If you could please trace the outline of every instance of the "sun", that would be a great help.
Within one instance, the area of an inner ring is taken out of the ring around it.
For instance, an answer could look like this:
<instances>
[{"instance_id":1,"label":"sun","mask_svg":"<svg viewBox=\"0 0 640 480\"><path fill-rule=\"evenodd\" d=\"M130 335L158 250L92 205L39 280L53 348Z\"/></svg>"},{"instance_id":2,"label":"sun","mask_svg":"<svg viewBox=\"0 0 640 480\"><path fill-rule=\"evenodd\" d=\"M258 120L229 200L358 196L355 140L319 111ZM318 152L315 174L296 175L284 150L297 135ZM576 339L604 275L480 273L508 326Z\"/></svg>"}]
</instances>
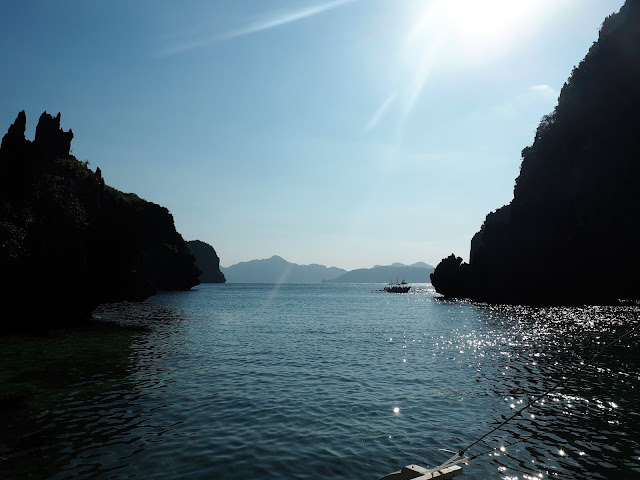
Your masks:
<instances>
[{"instance_id":1,"label":"sun","mask_svg":"<svg viewBox=\"0 0 640 480\"><path fill-rule=\"evenodd\" d=\"M509 56L517 52L522 56L522 47L532 41L550 19L572 0L408 0L404 2L393 2L393 7L400 12L398 26L398 51L393 68L386 68L392 75L392 82L397 84L381 102L363 130L369 133L382 121L387 112L394 108L399 112L398 131L402 132L407 121L430 81L442 81L450 78L463 79L473 71L482 71L497 75L503 72Z\"/></svg>"},{"instance_id":2,"label":"sun","mask_svg":"<svg viewBox=\"0 0 640 480\"><path fill-rule=\"evenodd\" d=\"M417 10L414 18L418 19L410 30L407 36L407 45L437 43L447 54L471 63L487 63L504 55L523 42L528 34L532 32L549 13L556 0L419 0L415 5Z\"/></svg>"},{"instance_id":3,"label":"sun","mask_svg":"<svg viewBox=\"0 0 640 480\"><path fill-rule=\"evenodd\" d=\"M525 12L531 8L533 3L521 0L517 1L509 0L485 0L481 1L467 0L454 0L446 3L448 11L444 11L454 26L455 33L459 35L466 44L479 41L482 43L491 42L498 38L511 37L526 16Z\"/></svg>"}]
</instances>

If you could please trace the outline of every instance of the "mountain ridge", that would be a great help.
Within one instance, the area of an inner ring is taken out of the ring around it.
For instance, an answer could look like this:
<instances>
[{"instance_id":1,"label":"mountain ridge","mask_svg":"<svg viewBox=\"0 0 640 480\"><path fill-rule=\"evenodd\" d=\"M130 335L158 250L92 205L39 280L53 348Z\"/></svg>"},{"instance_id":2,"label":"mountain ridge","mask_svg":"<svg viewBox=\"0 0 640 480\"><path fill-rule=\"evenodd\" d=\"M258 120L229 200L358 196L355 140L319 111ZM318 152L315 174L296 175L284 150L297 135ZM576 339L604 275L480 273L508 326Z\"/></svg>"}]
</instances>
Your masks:
<instances>
[{"instance_id":1,"label":"mountain ridge","mask_svg":"<svg viewBox=\"0 0 640 480\"><path fill-rule=\"evenodd\" d=\"M276 254L271 257L266 259L258 259L241 262L227 267L221 267L221 270L225 277L228 283L320 283L328 278L332 278L346 272L346 270L335 267L328 267L317 264L301 265L289 262Z\"/></svg>"},{"instance_id":2,"label":"mountain ridge","mask_svg":"<svg viewBox=\"0 0 640 480\"><path fill-rule=\"evenodd\" d=\"M435 268L423 262L416 263L427 265L426 267L416 266L408 266L397 263L387 266L382 266L378 265L372 268L365 268L352 270L334 279L328 281L325 283L392 283L400 280L404 280L409 283L428 283L430 274L434 271Z\"/></svg>"},{"instance_id":3,"label":"mountain ridge","mask_svg":"<svg viewBox=\"0 0 640 480\"><path fill-rule=\"evenodd\" d=\"M219 267L229 283L385 283L391 281L395 281L396 277L415 283L429 282L429 275L435 268L424 262L417 262L411 265L407 265L396 262L389 266L376 265L370 268L366 268L349 271L336 267L329 267L316 263L304 265L289 262L279 255L274 255L266 259L256 259L237 263L228 267Z\"/></svg>"}]
</instances>

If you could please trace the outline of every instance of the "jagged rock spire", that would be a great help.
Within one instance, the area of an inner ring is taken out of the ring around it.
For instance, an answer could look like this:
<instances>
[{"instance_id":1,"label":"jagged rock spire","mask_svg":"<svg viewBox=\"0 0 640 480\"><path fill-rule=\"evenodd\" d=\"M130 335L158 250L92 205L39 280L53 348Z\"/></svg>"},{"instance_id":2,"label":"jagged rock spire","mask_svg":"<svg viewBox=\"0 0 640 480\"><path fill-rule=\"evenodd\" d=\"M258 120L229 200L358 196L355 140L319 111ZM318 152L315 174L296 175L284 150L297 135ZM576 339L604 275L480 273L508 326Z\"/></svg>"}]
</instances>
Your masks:
<instances>
[{"instance_id":1,"label":"jagged rock spire","mask_svg":"<svg viewBox=\"0 0 640 480\"><path fill-rule=\"evenodd\" d=\"M61 114L59 112L56 117L53 117L45 111L40 117L36 130L34 142L38 151L50 158L62 158L70 156L71 142L73 138L73 134L72 129L65 133L60 127Z\"/></svg>"},{"instance_id":2,"label":"jagged rock spire","mask_svg":"<svg viewBox=\"0 0 640 480\"><path fill-rule=\"evenodd\" d=\"M9 128L7 132L3 137L0 148L3 152L13 151L23 146L27 141L25 137L26 125L26 115L24 110L18 113L18 115L14 123Z\"/></svg>"}]
</instances>

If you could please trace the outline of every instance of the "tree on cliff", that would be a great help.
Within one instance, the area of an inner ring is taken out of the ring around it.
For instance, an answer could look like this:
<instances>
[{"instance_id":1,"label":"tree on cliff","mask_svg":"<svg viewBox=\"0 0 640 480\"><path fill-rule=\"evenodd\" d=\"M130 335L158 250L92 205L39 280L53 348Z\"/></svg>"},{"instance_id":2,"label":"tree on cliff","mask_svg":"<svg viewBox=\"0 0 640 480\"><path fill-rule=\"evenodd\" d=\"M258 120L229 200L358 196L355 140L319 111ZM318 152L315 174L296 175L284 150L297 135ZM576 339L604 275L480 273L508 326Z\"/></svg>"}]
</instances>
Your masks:
<instances>
[{"instance_id":1,"label":"tree on cliff","mask_svg":"<svg viewBox=\"0 0 640 480\"><path fill-rule=\"evenodd\" d=\"M462 264L433 272L432 281L437 290L448 296L459 296L495 302L526 303L609 303L621 298L640 298L640 258L637 251L640 240L640 191L637 187L640 176L640 116L640 0L628 0L618 13L604 19L598 40L562 88L556 108L540 122L532 145L523 149L520 175L516 180L513 202L488 215L481 229L472 239L469 265Z\"/></svg>"},{"instance_id":2,"label":"tree on cliff","mask_svg":"<svg viewBox=\"0 0 640 480\"><path fill-rule=\"evenodd\" d=\"M6 330L16 326L37 328L87 318L95 307L104 302L146 298L157 290L188 289L198 283L198 270L186 243L175 229L172 216L166 208L143 200L132 194L125 194L105 185L99 168L94 172L69 153L73 132L60 129L60 113L55 118L45 112L41 115L33 142L25 138L26 116L23 110L3 138L0 148L0 290L6 308L18 312L17 317L4 316L0 328Z\"/></svg>"}]
</instances>

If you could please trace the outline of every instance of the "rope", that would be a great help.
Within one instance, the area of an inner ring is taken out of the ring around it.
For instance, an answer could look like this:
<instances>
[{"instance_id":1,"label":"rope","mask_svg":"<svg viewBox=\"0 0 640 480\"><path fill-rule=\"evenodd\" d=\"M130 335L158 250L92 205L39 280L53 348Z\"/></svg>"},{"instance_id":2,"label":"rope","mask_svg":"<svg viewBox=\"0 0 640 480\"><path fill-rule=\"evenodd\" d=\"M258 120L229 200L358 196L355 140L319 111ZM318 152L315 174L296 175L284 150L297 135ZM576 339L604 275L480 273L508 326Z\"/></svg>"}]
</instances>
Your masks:
<instances>
[{"instance_id":1,"label":"rope","mask_svg":"<svg viewBox=\"0 0 640 480\"><path fill-rule=\"evenodd\" d=\"M505 425L541 399L572 379L574 378L586 368L595 362L607 349L632 333L640 327L640 323L628 331L615 339L608 344L590 360L568 377L559 381L550 388L540 395L536 397L497 426L474 441L468 446L460 451L458 455L462 456L468 450L488 436L501 429Z\"/></svg>"}]
</instances>

